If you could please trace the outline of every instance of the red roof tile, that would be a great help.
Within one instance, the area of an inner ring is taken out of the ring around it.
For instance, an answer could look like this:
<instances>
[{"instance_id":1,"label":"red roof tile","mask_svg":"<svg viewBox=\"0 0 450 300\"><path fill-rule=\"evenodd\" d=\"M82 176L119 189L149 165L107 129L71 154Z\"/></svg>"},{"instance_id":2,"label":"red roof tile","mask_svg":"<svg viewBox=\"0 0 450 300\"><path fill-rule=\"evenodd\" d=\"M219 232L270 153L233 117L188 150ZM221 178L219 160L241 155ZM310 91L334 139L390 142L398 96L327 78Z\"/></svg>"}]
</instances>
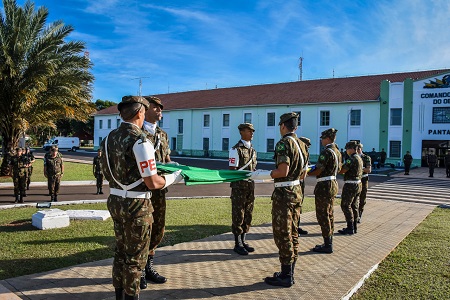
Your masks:
<instances>
[{"instance_id":1,"label":"red roof tile","mask_svg":"<svg viewBox=\"0 0 450 300\"><path fill-rule=\"evenodd\" d=\"M189 109L195 109L219 107L232 107L262 105L312 104L319 103L332 103L375 100L379 98L381 81L386 80L393 82L402 82L408 78L415 80L439 75L450 71L449 69L443 69L439 70L435 70L399 73L351 77L311 80L283 83L204 90L154 95L161 99L164 106L164 110ZM118 113L116 105L97 112L97 114L110 114L115 112Z\"/></svg>"}]
</instances>

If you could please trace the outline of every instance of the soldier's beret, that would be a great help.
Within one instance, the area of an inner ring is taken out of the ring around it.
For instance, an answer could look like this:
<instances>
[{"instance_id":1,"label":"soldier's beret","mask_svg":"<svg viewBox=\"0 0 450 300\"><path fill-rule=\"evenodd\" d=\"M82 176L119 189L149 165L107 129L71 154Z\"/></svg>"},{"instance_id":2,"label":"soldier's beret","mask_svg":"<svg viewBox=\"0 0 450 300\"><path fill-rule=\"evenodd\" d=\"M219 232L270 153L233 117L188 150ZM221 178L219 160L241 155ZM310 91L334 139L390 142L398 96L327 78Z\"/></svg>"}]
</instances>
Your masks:
<instances>
[{"instance_id":1,"label":"soldier's beret","mask_svg":"<svg viewBox=\"0 0 450 300\"><path fill-rule=\"evenodd\" d=\"M299 137L299 139L305 143L308 147L311 146L311 142L309 138L305 137Z\"/></svg>"},{"instance_id":2,"label":"soldier's beret","mask_svg":"<svg viewBox=\"0 0 450 300\"><path fill-rule=\"evenodd\" d=\"M358 145L356 141L350 141L346 143L345 148L346 149L356 149Z\"/></svg>"},{"instance_id":3,"label":"soldier's beret","mask_svg":"<svg viewBox=\"0 0 450 300\"><path fill-rule=\"evenodd\" d=\"M149 104L147 100L144 98L140 96L124 96L123 98L122 96L122 100L118 105L118 109L120 112L123 106L123 105L135 103L139 103L143 104L146 108L147 109L149 108Z\"/></svg>"},{"instance_id":4,"label":"soldier's beret","mask_svg":"<svg viewBox=\"0 0 450 300\"><path fill-rule=\"evenodd\" d=\"M160 99L156 97L152 96L144 96L144 97L149 103L153 103L157 105L162 109L163 109L163 105Z\"/></svg>"},{"instance_id":5,"label":"soldier's beret","mask_svg":"<svg viewBox=\"0 0 450 300\"><path fill-rule=\"evenodd\" d=\"M280 118L280 120L279 125L280 125L289 120L293 118L298 118L298 114L294 112L289 112L291 113L286 113L281 115Z\"/></svg>"},{"instance_id":6,"label":"soldier's beret","mask_svg":"<svg viewBox=\"0 0 450 300\"><path fill-rule=\"evenodd\" d=\"M328 137L333 138L335 137L337 132L338 132L338 130L334 128L330 128L322 132L320 138L324 138Z\"/></svg>"},{"instance_id":7,"label":"soldier's beret","mask_svg":"<svg viewBox=\"0 0 450 300\"><path fill-rule=\"evenodd\" d=\"M239 125L238 128L240 130L247 128L253 131L255 131L255 130L252 124L250 123L243 123Z\"/></svg>"}]
</instances>

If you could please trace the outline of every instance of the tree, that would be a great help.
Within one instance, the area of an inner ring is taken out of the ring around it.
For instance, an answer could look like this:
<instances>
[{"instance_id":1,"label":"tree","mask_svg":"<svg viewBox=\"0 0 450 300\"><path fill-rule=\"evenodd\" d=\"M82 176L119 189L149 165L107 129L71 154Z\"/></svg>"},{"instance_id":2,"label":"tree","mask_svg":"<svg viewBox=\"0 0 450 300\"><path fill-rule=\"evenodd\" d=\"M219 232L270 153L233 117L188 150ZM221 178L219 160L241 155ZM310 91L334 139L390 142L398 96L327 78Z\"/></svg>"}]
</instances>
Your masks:
<instances>
[{"instance_id":1,"label":"tree","mask_svg":"<svg viewBox=\"0 0 450 300\"><path fill-rule=\"evenodd\" d=\"M83 55L85 51L85 43L78 41L66 41L70 33L74 30L72 26L66 25L61 21L56 21L47 25L48 9L40 6L36 11L34 3L28 0L23 7L19 7L14 0L3 0L4 16L0 11L0 133L3 139L3 150L7 153L16 146L20 137L28 128L39 126L55 127L56 121L62 119L70 119L86 121L96 108L91 101L92 85L94 78L90 71L92 64L87 57ZM2 163L2 176L6 171L5 159Z\"/></svg>"}]
</instances>

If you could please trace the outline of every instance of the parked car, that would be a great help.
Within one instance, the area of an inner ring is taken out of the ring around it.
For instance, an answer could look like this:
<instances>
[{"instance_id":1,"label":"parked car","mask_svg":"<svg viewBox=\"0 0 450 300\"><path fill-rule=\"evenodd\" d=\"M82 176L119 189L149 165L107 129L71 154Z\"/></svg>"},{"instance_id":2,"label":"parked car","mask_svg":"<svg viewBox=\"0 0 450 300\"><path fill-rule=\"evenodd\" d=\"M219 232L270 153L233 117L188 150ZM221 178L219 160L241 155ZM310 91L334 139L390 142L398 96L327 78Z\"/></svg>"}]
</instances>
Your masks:
<instances>
[{"instance_id":1,"label":"parked car","mask_svg":"<svg viewBox=\"0 0 450 300\"><path fill-rule=\"evenodd\" d=\"M52 138L43 145L43 149L48 152L53 145L57 145L60 150L65 150L74 151L74 152L80 148L80 141L78 137L65 137L60 136Z\"/></svg>"}]
</instances>

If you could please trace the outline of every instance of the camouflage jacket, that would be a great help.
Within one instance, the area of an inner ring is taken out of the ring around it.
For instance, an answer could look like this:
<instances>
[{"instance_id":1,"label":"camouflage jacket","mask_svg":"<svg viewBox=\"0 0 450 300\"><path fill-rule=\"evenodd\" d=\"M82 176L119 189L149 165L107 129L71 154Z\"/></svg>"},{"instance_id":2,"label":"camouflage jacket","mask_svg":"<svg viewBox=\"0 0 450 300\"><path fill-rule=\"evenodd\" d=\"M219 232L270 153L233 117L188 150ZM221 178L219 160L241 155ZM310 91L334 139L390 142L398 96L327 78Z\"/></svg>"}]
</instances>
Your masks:
<instances>
[{"instance_id":1,"label":"camouflage jacket","mask_svg":"<svg viewBox=\"0 0 450 300\"><path fill-rule=\"evenodd\" d=\"M107 147L105 147L106 137L101 144L101 148L104 152L100 159L101 166L103 173L111 188L122 189L113 177L122 185L129 185L141 179L141 174L139 170L133 150L134 144L141 138L144 142L147 138L146 134L139 128L137 126L127 122L122 122L118 128L110 132L106 142L108 142ZM144 182L142 182L136 187L130 190L135 191L146 191L148 190ZM107 158L109 158L109 168L108 163Z\"/></svg>"},{"instance_id":2,"label":"camouflage jacket","mask_svg":"<svg viewBox=\"0 0 450 300\"><path fill-rule=\"evenodd\" d=\"M47 175L48 178L54 176L63 174L62 173L63 160L62 156L56 155L56 157L52 157L49 155L45 158L44 163L44 165L46 169Z\"/></svg>"},{"instance_id":3,"label":"camouflage jacket","mask_svg":"<svg viewBox=\"0 0 450 300\"><path fill-rule=\"evenodd\" d=\"M238 166L237 164L236 168L239 169L243 167L250 161L251 161L249 165L245 168L242 170L246 170L253 171L256 169L257 161L257 154L256 150L252 147L248 148L244 146L244 143L240 140L237 144L232 147L230 151L232 150L236 150L239 158ZM232 182L230 183L230 187L235 188L244 188L243 184L246 184L241 181ZM247 181L246 179L244 182ZM250 181L252 180L247 180Z\"/></svg>"},{"instance_id":4,"label":"camouflage jacket","mask_svg":"<svg viewBox=\"0 0 450 300\"><path fill-rule=\"evenodd\" d=\"M363 164L363 169L371 166L371 160L370 156L363 153L362 152L361 157ZM368 174L369 173L363 172L364 174Z\"/></svg>"},{"instance_id":5,"label":"camouflage jacket","mask_svg":"<svg viewBox=\"0 0 450 300\"><path fill-rule=\"evenodd\" d=\"M12 173L14 177L21 177L26 175L27 173L28 168L24 166L28 165L27 164L27 159L26 155L23 155L19 156L15 155L10 158L10 163L12 167Z\"/></svg>"},{"instance_id":6,"label":"camouflage jacket","mask_svg":"<svg viewBox=\"0 0 450 300\"><path fill-rule=\"evenodd\" d=\"M93 173L96 175L102 175L103 173L101 166L100 159L100 158L98 155L94 157L93 162Z\"/></svg>"},{"instance_id":7,"label":"camouflage jacket","mask_svg":"<svg viewBox=\"0 0 450 300\"><path fill-rule=\"evenodd\" d=\"M363 173L362 168L363 170L363 162L360 156L355 153L351 155L345 160L345 161L342 166L342 170L347 170L344 175L344 181L350 180L354 181L355 180L361 180L362 175Z\"/></svg>"},{"instance_id":8,"label":"camouflage jacket","mask_svg":"<svg viewBox=\"0 0 450 300\"><path fill-rule=\"evenodd\" d=\"M143 130L147 137L151 142L153 145L155 149L155 157L156 161L164 163L168 161L166 161L167 156L169 156L171 152L170 150L168 137L167 133L158 126L157 125L154 136L149 132L145 130Z\"/></svg>"},{"instance_id":9,"label":"camouflage jacket","mask_svg":"<svg viewBox=\"0 0 450 300\"><path fill-rule=\"evenodd\" d=\"M334 143L333 144L329 144L321 151L320 155L316 164L316 168L323 171L316 177L318 178L331 176L335 176L339 172L341 165L341 154L339 150ZM332 152L336 153L337 161L336 161L335 157Z\"/></svg>"},{"instance_id":10,"label":"camouflage jacket","mask_svg":"<svg viewBox=\"0 0 450 300\"><path fill-rule=\"evenodd\" d=\"M295 133L288 133L282 137L280 141L276 144L275 151L275 167L277 168L282 163L287 163L289 166L289 171L287 176L282 178L278 178L274 179L274 182L281 182L298 180L306 171L305 168L306 163L309 156L307 148L304 142L299 139ZM298 148L296 142L300 148L301 153L299 153ZM301 166L301 162L303 159L303 166ZM296 140L291 139L290 136Z\"/></svg>"}]
</instances>

